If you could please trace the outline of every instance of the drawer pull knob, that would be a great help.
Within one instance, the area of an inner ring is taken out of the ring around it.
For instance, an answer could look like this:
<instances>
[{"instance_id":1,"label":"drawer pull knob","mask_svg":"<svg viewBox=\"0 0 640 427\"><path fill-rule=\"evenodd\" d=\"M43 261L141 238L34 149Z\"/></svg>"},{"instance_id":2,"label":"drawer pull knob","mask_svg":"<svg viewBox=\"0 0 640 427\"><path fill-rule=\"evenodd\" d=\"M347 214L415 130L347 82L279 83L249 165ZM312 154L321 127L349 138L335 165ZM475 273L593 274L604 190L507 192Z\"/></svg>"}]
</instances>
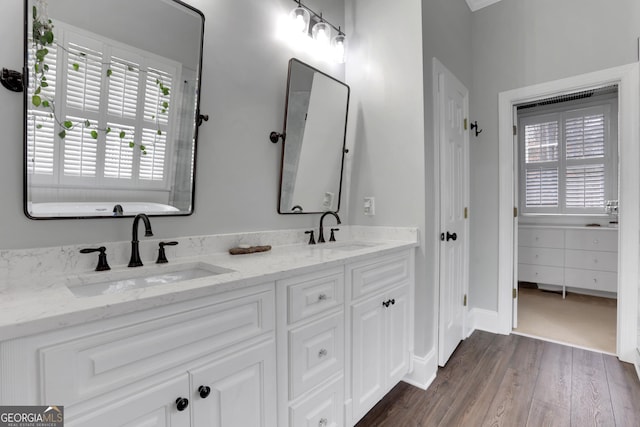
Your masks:
<instances>
[{"instance_id":1,"label":"drawer pull knob","mask_svg":"<svg viewBox=\"0 0 640 427\"><path fill-rule=\"evenodd\" d=\"M318 354L318 357L321 358L327 356L328 353L326 349L321 349Z\"/></svg>"},{"instance_id":2,"label":"drawer pull knob","mask_svg":"<svg viewBox=\"0 0 640 427\"><path fill-rule=\"evenodd\" d=\"M318 297L318 301L322 301L327 300L327 295L323 293L320 293Z\"/></svg>"},{"instance_id":3,"label":"drawer pull knob","mask_svg":"<svg viewBox=\"0 0 640 427\"><path fill-rule=\"evenodd\" d=\"M184 411L188 406L189 402L187 398L180 397L176 399L176 406L178 411Z\"/></svg>"},{"instance_id":4,"label":"drawer pull knob","mask_svg":"<svg viewBox=\"0 0 640 427\"><path fill-rule=\"evenodd\" d=\"M325 418L321 418L318 423L319 427L326 427L328 424L328 420Z\"/></svg>"},{"instance_id":5,"label":"drawer pull knob","mask_svg":"<svg viewBox=\"0 0 640 427\"><path fill-rule=\"evenodd\" d=\"M206 386L200 386L198 389L198 390L200 397L204 399L208 397L209 395L211 390L210 387Z\"/></svg>"}]
</instances>

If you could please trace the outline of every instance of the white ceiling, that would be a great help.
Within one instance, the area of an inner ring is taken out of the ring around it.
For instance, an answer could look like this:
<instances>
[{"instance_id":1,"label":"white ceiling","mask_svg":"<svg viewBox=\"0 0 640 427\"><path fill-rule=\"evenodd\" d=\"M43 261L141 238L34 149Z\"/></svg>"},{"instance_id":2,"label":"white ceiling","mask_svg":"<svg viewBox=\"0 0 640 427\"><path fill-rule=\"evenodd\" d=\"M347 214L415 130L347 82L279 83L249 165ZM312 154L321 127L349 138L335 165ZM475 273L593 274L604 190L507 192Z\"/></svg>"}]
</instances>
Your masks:
<instances>
[{"instance_id":1,"label":"white ceiling","mask_svg":"<svg viewBox=\"0 0 640 427\"><path fill-rule=\"evenodd\" d=\"M500 1L501 0L466 0L467 3L472 12Z\"/></svg>"}]
</instances>

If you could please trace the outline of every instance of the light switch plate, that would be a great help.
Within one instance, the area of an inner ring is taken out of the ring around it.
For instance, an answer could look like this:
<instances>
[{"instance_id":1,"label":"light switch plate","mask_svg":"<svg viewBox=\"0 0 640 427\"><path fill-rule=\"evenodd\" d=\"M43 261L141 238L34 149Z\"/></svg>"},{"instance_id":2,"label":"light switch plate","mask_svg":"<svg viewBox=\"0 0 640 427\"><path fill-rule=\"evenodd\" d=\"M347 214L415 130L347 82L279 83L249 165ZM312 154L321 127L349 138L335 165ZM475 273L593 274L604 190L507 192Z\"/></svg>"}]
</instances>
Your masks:
<instances>
[{"instance_id":1,"label":"light switch plate","mask_svg":"<svg viewBox=\"0 0 640 427\"><path fill-rule=\"evenodd\" d=\"M375 215L375 198L373 197L365 197L364 200L364 206L363 204L364 210L364 215L371 216Z\"/></svg>"}]
</instances>

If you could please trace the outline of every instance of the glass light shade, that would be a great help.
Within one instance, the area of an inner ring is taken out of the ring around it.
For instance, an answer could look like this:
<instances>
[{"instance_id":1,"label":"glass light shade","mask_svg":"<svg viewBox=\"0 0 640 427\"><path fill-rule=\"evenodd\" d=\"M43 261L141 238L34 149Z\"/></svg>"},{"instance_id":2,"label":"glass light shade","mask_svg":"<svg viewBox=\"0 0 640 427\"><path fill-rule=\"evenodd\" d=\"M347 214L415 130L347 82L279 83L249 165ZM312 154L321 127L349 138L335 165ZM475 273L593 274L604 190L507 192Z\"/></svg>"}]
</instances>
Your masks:
<instances>
[{"instance_id":1,"label":"glass light shade","mask_svg":"<svg viewBox=\"0 0 640 427\"><path fill-rule=\"evenodd\" d=\"M297 7L291 11L289 15L292 29L296 34L300 33L301 34L307 35L309 31L310 14L307 10L301 7Z\"/></svg>"},{"instance_id":2,"label":"glass light shade","mask_svg":"<svg viewBox=\"0 0 640 427\"><path fill-rule=\"evenodd\" d=\"M338 34L331 39L331 44L334 60L339 63L344 63L346 60L346 42L347 42L345 34Z\"/></svg>"},{"instance_id":3,"label":"glass light shade","mask_svg":"<svg viewBox=\"0 0 640 427\"><path fill-rule=\"evenodd\" d=\"M312 31L312 35L313 39L317 41L320 45L328 47L330 43L331 35L331 28L328 23L324 22L318 22L313 26Z\"/></svg>"}]
</instances>

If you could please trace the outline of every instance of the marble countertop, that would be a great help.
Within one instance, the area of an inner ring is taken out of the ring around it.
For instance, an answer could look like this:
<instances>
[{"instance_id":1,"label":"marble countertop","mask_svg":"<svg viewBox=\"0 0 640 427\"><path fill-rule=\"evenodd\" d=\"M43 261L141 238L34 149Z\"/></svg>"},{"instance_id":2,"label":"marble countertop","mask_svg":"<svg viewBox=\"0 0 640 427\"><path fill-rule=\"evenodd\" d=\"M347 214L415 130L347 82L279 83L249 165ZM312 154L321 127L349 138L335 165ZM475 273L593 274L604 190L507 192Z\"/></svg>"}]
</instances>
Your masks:
<instances>
[{"instance_id":1,"label":"marble countertop","mask_svg":"<svg viewBox=\"0 0 640 427\"><path fill-rule=\"evenodd\" d=\"M288 232L288 238L262 234L247 238L246 234L200 237L201 246L194 250L193 238L187 238L190 250L168 254L170 260L169 264L160 265L149 262L144 266L135 268L112 264L111 271L99 272L86 269L85 258L79 257L83 262L80 269L73 261L58 269L41 267L42 263L54 264L56 257L74 257L78 248L54 248L40 252L41 259L34 257L29 262L23 261L23 271L5 271L5 277L0 277L0 341L111 317L269 282L296 275L342 265L399 250L418 246L417 229L383 229L354 227L342 242L311 245L291 242L305 240L299 238L303 231ZM75 296L67 286L80 286L84 283L106 282L130 273L135 276L150 275L175 268L180 264L203 263L232 271L205 277L91 296ZM229 236L235 236L235 240L263 244L270 238L280 244L272 246L271 251L241 255L230 255L226 250L203 253L203 246L215 247L221 244L218 240L228 243L234 240ZM20 254L3 251L0 255L0 262L10 262L20 258ZM42 268L29 267L33 262ZM218 242L212 246L211 237Z\"/></svg>"}]
</instances>

